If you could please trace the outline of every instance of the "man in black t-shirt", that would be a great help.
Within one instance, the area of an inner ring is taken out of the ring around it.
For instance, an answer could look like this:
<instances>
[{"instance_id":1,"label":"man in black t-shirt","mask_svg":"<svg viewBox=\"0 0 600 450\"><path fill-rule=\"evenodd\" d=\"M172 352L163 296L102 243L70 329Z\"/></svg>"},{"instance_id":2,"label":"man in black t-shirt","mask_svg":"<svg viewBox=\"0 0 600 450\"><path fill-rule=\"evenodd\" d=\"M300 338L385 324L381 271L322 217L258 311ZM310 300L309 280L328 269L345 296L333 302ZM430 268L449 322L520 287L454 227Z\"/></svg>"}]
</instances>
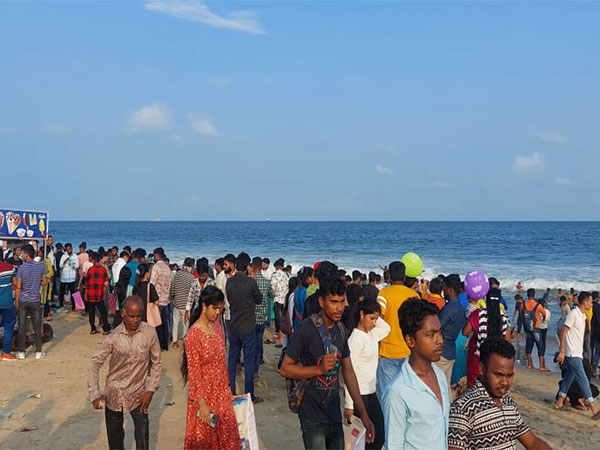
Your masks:
<instances>
[{"instance_id":1,"label":"man in black t-shirt","mask_svg":"<svg viewBox=\"0 0 600 450\"><path fill-rule=\"evenodd\" d=\"M364 295L363 290L360 285L361 279L362 274L357 270L352 272L352 284L348 287L346 295L347 297L349 307L353 306L364 299Z\"/></svg>"},{"instance_id":2,"label":"man in black t-shirt","mask_svg":"<svg viewBox=\"0 0 600 450\"><path fill-rule=\"evenodd\" d=\"M365 300L371 300L376 301L378 296L379 290L376 285L377 285L377 275L374 271L370 271L368 277L369 284L365 287L363 289L364 296Z\"/></svg>"},{"instance_id":3,"label":"man in black t-shirt","mask_svg":"<svg viewBox=\"0 0 600 450\"><path fill-rule=\"evenodd\" d=\"M374 438L374 427L368 415L361 397L355 373L352 367L345 328L340 322L346 301L345 297L346 289L344 282L338 279L332 279L320 283L319 294L319 302L322 309L319 317L328 329L328 335L323 339L319 330L311 318L302 321L292 336L280 369L281 375L286 378L301 380L309 380L299 408L299 416L305 449L344 449L344 436L339 393L340 387L339 376L341 370L346 385L354 402L355 410L360 417L367 431L367 442L372 442Z\"/></svg>"}]
</instances>

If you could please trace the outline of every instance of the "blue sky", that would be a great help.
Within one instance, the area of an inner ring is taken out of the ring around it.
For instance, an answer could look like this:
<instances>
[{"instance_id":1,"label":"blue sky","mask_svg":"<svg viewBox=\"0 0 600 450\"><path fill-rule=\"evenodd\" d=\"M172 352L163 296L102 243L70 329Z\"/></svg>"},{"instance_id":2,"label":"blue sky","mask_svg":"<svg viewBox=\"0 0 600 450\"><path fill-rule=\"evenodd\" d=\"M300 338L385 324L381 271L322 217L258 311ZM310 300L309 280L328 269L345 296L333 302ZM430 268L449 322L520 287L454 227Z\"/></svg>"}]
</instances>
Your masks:
<instances>
[{"instance_id":1,"label":"blue sky","mask_svg":"<svg viewBox=\"0 0 600 450\"><path fill-rule=\"evenodd\" d=\"M600 4L591 2L308 2L268 1L264 2L132 1L124 2L0 2L0 145L4 181L15 193L0 206L48 210L55 219L271 220L600 220L600 122Z\"/></svg>"}]
</instances>

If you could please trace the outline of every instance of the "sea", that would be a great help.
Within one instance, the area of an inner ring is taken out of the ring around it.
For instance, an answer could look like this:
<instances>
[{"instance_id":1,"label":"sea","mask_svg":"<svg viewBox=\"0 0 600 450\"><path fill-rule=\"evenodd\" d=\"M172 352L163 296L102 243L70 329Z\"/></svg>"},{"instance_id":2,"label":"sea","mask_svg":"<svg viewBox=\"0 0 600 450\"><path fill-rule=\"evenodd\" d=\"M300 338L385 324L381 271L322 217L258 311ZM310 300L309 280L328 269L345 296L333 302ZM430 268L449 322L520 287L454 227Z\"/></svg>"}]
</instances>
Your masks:
<instances>
[{"instance_id":1,"label":"sea","mask_svg":"<svg viewBox=\"0 0 600 450\"><path fill-rule=\"evenodd\" d=\"M75 247L84 240L90 248L130 245L134 249L140 246L148 251L162 246L172 262L182 262L185 257L207 257L211 263L218 257L243 251L253 256L269 257L272 261L281 257L296 270L303 265L314 265L316 261L328 260L349 271L353 270L382 272L382 268L408 252L416 252L423 260L423 277L429 279L439 274L458 273L463 277L471 270L480 270L499 279L503 294L509 304L509 319L512 315L517 282L526 288L535 287L540 298L546 288L550 288L552 319L548 333L547 359L551 359L556 346L555 338L556 322L560 315L555 295L557 288L594 291L600 289L600 222L355 222L265 221L242 222L196 221L50 221L49 230L56 242L71 242Z\"/></svg>"}]
</instances>

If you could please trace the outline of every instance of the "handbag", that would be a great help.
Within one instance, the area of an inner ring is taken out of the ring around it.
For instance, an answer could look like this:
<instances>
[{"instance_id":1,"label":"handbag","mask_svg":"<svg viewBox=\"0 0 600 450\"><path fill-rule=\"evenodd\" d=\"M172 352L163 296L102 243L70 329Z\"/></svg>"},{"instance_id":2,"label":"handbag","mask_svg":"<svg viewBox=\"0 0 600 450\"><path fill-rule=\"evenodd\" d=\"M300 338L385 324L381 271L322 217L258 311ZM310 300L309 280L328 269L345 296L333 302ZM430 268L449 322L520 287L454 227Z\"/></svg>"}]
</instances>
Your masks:
<instances>
[{"instance_id":1,"label":"handbag","mask_svg":"<svg viewBox=\"0 0 600 450\"><path fill-rule=\"evenodd\" d=\"M148 282L147 287L146 305L147 317L147 323L152 326L155 327L162 325L161 317L158 305L149 301L150 297L150 282Z\"/></svg>"}]
</instances>

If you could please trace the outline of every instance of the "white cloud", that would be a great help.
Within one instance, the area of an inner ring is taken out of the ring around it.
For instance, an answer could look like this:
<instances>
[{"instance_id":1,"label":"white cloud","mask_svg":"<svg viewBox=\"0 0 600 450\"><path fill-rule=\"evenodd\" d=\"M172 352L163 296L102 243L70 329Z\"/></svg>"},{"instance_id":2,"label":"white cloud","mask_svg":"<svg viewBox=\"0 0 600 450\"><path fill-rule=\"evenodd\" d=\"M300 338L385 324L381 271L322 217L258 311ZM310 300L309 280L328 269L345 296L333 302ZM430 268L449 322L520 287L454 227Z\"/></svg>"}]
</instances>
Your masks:
<instances>
[{"instance_id":1,"label":"white cloud","mask_svg":"<svg viewBox=\"0 0 600 450\"><path fill-rule=\"evenodd\" d=\"M167 129L170 121L169 112L166 106L155 103L152 103L151 105L143 107L132 113L129 118L129 131L136 133L147 131L160 130Z\"/></svg>"},{"instance_id":2,"label":"white cloud","mask_svg":"<svg viewBox=\"0 0 600 450\"><path fill-rule=\"evenodd\" d=\"M555 134L547 133L545 134L539 134L537 137L540 141L547 144L558 145L563 145L567 143L568 141L567 137L564 135L556 133Z\"/></svg>"},{"instance_id":3,"label":"white cloud","mask_svg":"<svg viewBox=\"0 0 600 450\"><path fill-rule=\"evenodd\" d=\"M571 182L569 178L564 176L559 176L554 179L555 184L566 186L571 184Z\"/></svg>"},{"instance_id":4,"label":"white cloud","mask_svg":"<svg viewBox=\"0 0 600 450\"><path fill-rule=\"evenodd\" d=\"M377 165L375 169L377 173L385 175L391 175L395 173L396 172L392 169L381 165Z\"/></svg>"},{"instance_id":5,"label":"white cloud","mask_svg":"<svg viewBox=\"0 0 600 450\"><path fill-rule=\"evenodd\" d=\"M71 134L71 129L68 127L64 125L57 124L53 124L46 127L46 131L50 134L57 136L66 136Z\"/></svg>"},{"instance_id":6,"label":"white cloud","mask_svg":"<svg viewBox=\"0 0 600 450\"><path fill-rule=\"evenodd\" d=\"M193 129L197 132L202 135L209 136L216 136L218 133L216 128L208 119L194 116L190 114L189 120L190 118L190 123Z\"/></svg>"},{"instance_id":7,"label":"white cloud","mask_svg":"<svg viewBox=\"0 0 600 450\"><path fill-rule=\"evenodd\" d=\"M235 11L230 13L226 16L221 16L209 10L206 4L198 0L176 1L166 1L152 0L147 2L144 6L146 10L158 12L180 19L194 21L218 28L222 28L254 34L266 34L262 25L258 20L255 13L251 11Z\"/></svg>"},{"instance_id":8,"label":"white cloud","mask_svg":"<svg viewBox=\"0 0 600 450\"><path fill-rule=\"evenodd\" d=\"M533 170L541 170L545 165L545 154L535 152L530 155L520 155L516 156L514 163L514 169L518 171Z\"/></svg>"},{"instance_id":9,"label":"white cloud","mask_svg":"<svg viewBox=\"0 0 600 450\"><path fill-rule=\"evenodd\" d=\"M449 183L445 181L439 180L437 181L435 181L433 185L435 187L444 189L449 187Z\"/></svg>"}]
</instances>

